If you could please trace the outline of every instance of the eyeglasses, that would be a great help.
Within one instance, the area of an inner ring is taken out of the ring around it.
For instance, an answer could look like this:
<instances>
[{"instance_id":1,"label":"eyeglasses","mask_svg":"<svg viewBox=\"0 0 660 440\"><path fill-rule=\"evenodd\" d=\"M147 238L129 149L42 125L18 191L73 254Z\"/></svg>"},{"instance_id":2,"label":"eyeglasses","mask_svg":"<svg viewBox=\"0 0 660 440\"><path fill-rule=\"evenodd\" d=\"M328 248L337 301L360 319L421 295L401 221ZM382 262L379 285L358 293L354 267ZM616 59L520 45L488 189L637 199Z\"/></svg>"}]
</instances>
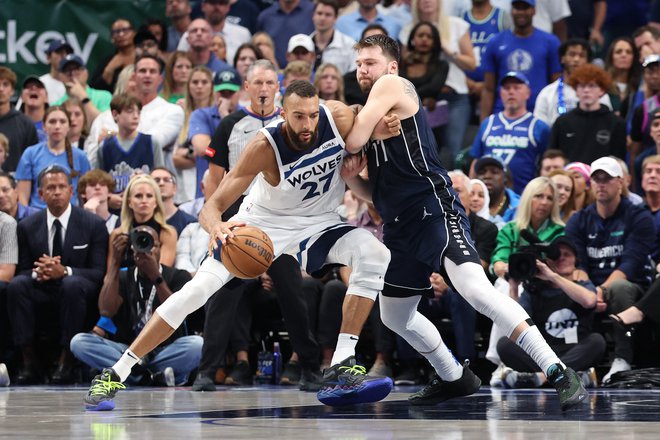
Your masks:
<instances>
[{"instance_id":1,"label":"eyeglasses","mask_svg":"<svg viewBox=\"0 0 660 440\"><path fill-rule=\"evenodd\" d=\"M125 28L112 29L111 31L111 35L116 35L128 33L133 31L133 28L131 27L123 27Z\"/></svg>"},{"instance_id":2,"label":"eyeglasses","mask_svg":"<svg viewBox=\"0 0 660 440\"><path fill-rule=\"evenodd\" d=\"M171 183L175 183L175 179L172 177L155 177L153 178L156 183L166 182Z\"/></svg>"}]
</instances>

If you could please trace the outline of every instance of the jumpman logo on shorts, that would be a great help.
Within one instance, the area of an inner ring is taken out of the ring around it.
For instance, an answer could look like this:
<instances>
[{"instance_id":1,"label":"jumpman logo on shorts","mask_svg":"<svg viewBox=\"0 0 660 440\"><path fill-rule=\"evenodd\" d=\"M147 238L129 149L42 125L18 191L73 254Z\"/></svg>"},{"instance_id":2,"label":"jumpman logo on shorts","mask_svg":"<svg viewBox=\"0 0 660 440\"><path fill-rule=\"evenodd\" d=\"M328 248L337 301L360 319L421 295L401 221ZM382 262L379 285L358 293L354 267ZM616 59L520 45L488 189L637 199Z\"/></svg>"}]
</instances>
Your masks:
<instances>
[{"instance_id":1,"label":"jumpman logo on shorts","mask_svg":"<svg viewBox=\"0 0 660 440\"><path fill-rule=\"evenodd\" d=\"M433 214L427 212L426 207L424 207L424 210L422 220L423 220L428 216L432 216Z\"/></svg>"}]
</instances>

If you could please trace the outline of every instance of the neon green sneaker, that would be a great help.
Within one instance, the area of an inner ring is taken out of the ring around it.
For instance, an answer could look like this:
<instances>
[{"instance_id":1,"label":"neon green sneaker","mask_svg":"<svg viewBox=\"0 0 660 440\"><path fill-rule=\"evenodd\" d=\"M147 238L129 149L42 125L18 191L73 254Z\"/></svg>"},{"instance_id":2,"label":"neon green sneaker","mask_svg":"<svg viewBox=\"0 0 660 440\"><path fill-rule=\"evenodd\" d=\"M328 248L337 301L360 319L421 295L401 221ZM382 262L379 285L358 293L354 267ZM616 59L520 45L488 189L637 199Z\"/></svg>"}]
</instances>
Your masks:
<instances>
[{"instance_id":1,"label":"neon green sneaker","mask_svg":"<svg viewBox=\"0 0 660 440\"><path fill-rule=\"evenodd\" d=\"M115 408L115 404L113 399L118 390L127 388L121 382L119 377L112 368L106 368L92 380L91 386L83 400L84 400L86 410L91 411L109 411Z\"/></svg>"}]
</instances>

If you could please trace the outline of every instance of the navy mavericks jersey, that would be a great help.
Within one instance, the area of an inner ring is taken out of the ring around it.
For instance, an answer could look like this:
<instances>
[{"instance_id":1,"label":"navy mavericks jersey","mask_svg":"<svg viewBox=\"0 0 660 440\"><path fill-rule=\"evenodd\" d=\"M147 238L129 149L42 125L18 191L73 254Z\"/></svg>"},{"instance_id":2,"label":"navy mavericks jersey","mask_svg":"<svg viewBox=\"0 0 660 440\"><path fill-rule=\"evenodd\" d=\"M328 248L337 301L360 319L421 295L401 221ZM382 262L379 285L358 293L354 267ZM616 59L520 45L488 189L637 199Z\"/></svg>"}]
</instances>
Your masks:
<instances>
[{"instance_id":1,"label":"navy mavericks jersey","mask_svg":"<svg viewBox=\"0 0 660 440\"><path fill-rule=\"evenodd\" d=\"M369 180L372 187L372 198L375 206L385 222L390 222L411 208L421 204L429 197L440 199L455 196L455 192L451 186L451 181L438 156L438 148L433 134L427 122L426 115L420 100L419 109L415 115L401 121L401 134L383 141L371 141L367 147Z\"/></svg>"}]
</instances>

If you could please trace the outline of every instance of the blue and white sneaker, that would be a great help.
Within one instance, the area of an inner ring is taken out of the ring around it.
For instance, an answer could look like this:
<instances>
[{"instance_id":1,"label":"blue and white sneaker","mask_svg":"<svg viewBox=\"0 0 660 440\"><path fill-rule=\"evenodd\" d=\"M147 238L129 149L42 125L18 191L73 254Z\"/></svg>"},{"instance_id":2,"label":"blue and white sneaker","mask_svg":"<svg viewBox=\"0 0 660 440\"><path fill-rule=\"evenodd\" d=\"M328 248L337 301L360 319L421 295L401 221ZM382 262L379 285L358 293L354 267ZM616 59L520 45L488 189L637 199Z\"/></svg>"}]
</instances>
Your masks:
<instances>
[{"instance_id":1,"label":"blue and white sneaker","mask_svg":"<svg viewBox=\"0 0 660 440\"><path fill-rule=\"evenodd\" d=\"M372 377L367 375L365 367L356 364L355 356L351 356L342 362L324 370L322 387L317 394L318 400L325 405L334 406L350 405L380 401L390 393L393 387L393 383L390 377Z\"/></svg>"}]
</instances>

